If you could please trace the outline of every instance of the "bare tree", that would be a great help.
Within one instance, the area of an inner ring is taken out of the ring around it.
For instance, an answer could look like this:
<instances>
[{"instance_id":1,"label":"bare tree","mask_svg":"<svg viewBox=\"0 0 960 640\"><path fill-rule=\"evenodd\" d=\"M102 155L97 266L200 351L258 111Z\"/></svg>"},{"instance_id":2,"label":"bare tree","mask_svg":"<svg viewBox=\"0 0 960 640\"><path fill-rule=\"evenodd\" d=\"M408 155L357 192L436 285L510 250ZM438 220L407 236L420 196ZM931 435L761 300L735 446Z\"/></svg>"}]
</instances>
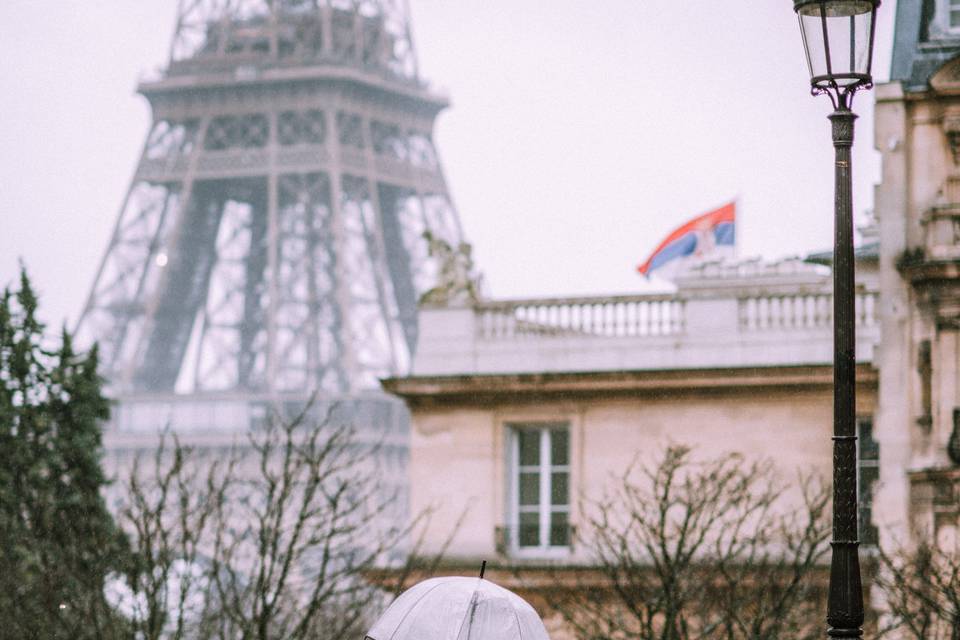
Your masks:
<instances>
[{"instance_id":1,"label":"bare tree","mask_svg":"<svg viewBox=\"0 0 960 640\"><path fill-rule=\"evenodd\" d=\"M199 632L202 621L210 619L209 575L205 568L213 526L217 505L223 501L233 470L233 458L224 462L200 460L193 450L182 446L176 437L165 432L149 464L138 456L126 482L126 502L119 514L120 523L128 530L134 545L132 571L125 581L115 581L113 585L120 610L129 618L133 636L147 640L176 639L208 636Z\"/></svg>"},{"instance_id":2,"label":"bare tree","mask_svg":"<svg viewBox=\"0 0 960 640\"><path fill-rule=\"evenodd\" d=\"M380 583L388 566L389 583L402 585L410 573L433 569L441 558L418 553L431 512L416 514L411 521L398 517L397 494L386 489L378 457L384 442L362 442L348 422L333 419L333 406L320 418L310 404L300 413L287 419L270 419L249 434L247 446L234 448L222 461L207 461L174 439L172 448L162 445L150 465L136 464L128 484L130 500L122 511L122 521L134 539L139 562L119 607L130 617L139 637L150 639L338 639L359 636L392 595Z\"/></svg>"},{"instance_id":3,"label":"bare tree","mask_svg":"<svg viewBox=\"0 0 960 640\"><path fill-rule=\"evenodd\" d=\"M956 549L948 551L922 539L920 544L912 549L904 547L891 554L881 549L878 554L878 570L874 583L881 597L881 619L880 634L922 640L960 640L960 556Z\"/></svg>"},{"instance_id":4,"label":"bare tree","mask_svg":"<svg viewBox=\"0 0 960 640\"><path fill-rule=\"evenodd\" d=\"M689 448L671 445L655 465L634 464L601 499L582 503L585 522L577 539L589 557L590 568L580 570L576 579L560 578L548 597L551 607L581 639L634 639L649 640L813 638L823 631L817 623L823 618L817 598L810 597L822 588L816 576L828 549L827 491L815 475L801 477L799 510L791 506L770 462L747 463L739 455L728 455L704 462L694 462Z\"/></svg>"}]
</instances>

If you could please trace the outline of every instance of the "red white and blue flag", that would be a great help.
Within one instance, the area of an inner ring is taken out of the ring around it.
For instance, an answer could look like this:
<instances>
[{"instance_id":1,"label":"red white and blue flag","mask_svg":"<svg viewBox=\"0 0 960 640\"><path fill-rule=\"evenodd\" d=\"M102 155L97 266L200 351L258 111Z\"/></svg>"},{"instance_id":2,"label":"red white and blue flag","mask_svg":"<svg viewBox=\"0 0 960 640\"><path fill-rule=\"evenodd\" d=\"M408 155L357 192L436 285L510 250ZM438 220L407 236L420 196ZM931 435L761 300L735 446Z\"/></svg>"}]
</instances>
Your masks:
<instances>
[{"instance_id":1,"label":"red white and blue flag","mask_svg":"<svg viewBox=\"0 0 960 640\"><path fill-rule=\"evenodd\" d=\"M661 242L644 263L638 267L638 271L648 277L652 272L669 264L674 267L696 263L721 257L725 254L732 254L735 247L735 231L736 201L731 201L721 207L696 217L674 230Z\"/></svg>"}]
</instances>

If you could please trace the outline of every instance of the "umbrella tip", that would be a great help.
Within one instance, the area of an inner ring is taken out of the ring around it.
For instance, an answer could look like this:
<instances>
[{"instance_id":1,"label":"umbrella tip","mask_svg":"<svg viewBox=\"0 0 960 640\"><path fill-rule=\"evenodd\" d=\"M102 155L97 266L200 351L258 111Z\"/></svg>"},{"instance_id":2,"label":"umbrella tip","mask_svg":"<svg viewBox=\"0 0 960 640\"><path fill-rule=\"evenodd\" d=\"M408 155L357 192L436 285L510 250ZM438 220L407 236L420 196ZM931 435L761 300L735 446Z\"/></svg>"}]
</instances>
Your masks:
<instances>
[{"instance_id":1,"label":"umbrella tip","mask_svg":"<svg viewBox=\"0 0 960 640\"><path fill-rule=\"evenodd\" d=\"M483 579L487 562L485 561L487 560L483 560L481 566L479 575L480 579Z\"/></svg>"}]
</instances>

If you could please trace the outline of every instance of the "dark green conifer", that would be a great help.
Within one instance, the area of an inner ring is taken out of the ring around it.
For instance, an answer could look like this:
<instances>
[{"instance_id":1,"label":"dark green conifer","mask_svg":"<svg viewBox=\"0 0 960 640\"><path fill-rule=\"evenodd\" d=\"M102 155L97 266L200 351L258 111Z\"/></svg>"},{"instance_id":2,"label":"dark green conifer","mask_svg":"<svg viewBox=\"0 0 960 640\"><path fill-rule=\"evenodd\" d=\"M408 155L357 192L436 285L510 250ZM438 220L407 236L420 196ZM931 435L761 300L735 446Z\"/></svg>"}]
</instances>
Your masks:
<instances>
[{"instance_id":1,"label":"dark green conifer","mask_svg":"<svg viewBox=\"0 0 960 640\"><path fill-rule=\"evenodd\" d=\"M104 598L104 584L111 572L122 570L127 547L106 506L100 490L108 483L100 466L102 423L109 415L109 403L102 394L102 382L97 373L97 350L80 355L74 351L70 334L64 329L57 346L50 348L37 315L37 298L24 271L17 292L5 290L0 298L0 622L0 638L113 638L118 631L117 620Z\"/></svg>"}]
</instances>

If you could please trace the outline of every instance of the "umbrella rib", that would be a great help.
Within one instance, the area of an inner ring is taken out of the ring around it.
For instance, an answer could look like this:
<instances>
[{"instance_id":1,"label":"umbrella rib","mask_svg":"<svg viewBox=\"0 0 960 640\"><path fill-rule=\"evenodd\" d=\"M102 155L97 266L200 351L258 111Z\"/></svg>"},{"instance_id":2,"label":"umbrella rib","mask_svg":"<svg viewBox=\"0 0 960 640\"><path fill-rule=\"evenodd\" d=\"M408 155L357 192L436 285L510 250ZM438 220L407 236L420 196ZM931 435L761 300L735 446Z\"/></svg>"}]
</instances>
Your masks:
<instances>
[{"instance_id":1,"label":"umbrella rib","mask_svg":"<svg viewBox=\"0 0 960 640\"><path fill-rule=\"evenodd\" d=\"M441 582L433 586L419 598L416 601L405 613L391 634L388 640L392 640L402 625L405 620L410 614L422 601L429 594L443 583Z\"/></svg>"},{"instance_id":2,"label":"umbrella rib","mask_svg":"<svg viewBox=\"0 0 960 640\"><path fill-rule=\"evenodd\" d=\"M511 607L513 610L518 626L517 628L518 632L518 640L523 640L523 636L522 627L516 607L511 602Z\"/></svg>"},{"instance_id":3,"label":"umbrella rib","mask_svg":"<svg viewBox=\"0 0 960 640\"><path fill-rule=\"evenodd\" d=\"M458 629L456 636L454 640L460 640L460 635L462 632L463 626L471 612L475 608L474 601L478 594L480 585L479 586L479 582L472 594L469 602L467 611L464 616ZM483 579L479 577L478 581L482 581ZM468 634L468 640L469 640L469 632Z\"/></svg>"}]
</instances>

